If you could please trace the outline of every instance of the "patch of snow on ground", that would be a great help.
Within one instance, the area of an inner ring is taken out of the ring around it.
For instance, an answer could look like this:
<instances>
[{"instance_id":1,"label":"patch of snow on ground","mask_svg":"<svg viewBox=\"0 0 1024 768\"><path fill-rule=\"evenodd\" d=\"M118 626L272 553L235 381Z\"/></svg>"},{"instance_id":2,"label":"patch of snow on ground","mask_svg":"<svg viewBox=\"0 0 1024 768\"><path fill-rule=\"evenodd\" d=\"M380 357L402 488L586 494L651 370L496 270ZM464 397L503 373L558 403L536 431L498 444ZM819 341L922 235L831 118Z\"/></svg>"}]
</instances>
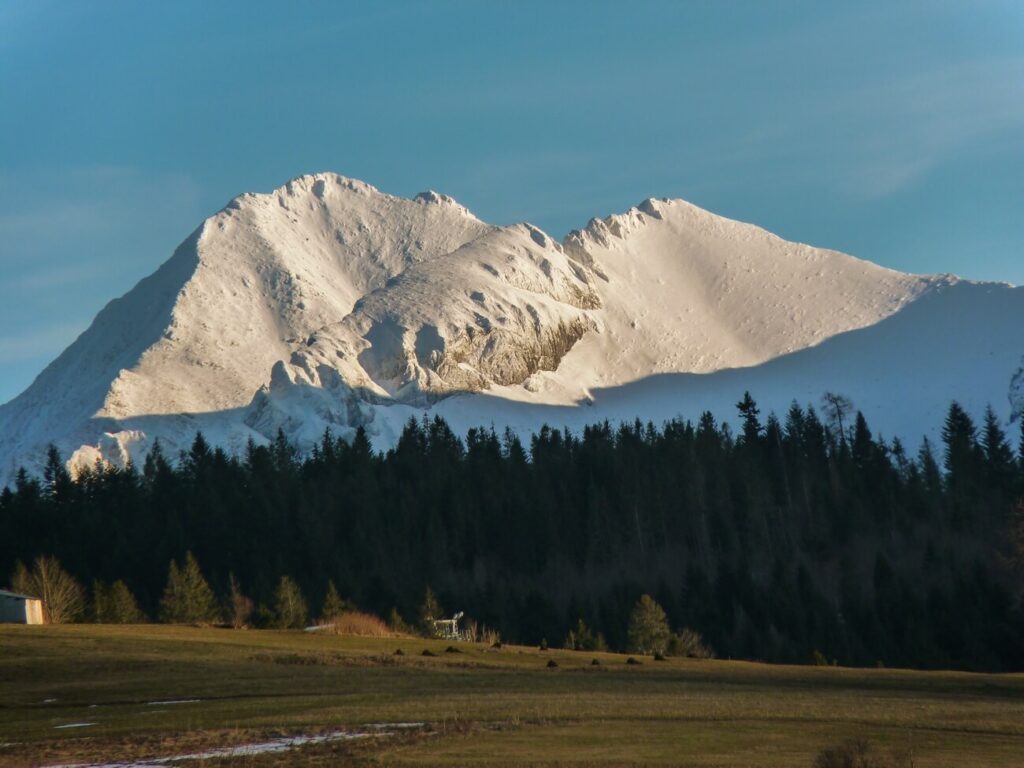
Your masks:
<instances>
[{"instance_id":1,"label":"patch of snow on ground","mask_svg":"<svg viewBox=\"0 0 1024 768\"><path fill-rule=\"evenodd\" d=\"M369 738L384 738L393 735L392 730L423 727L423 723L370 724L374 732L340 730L318 735L300 735L270 739L265 741L188 753L133 761L50 765L46 768L149 768L190 761L200 761L223 758L246 757L285 752L303 746Z\"/></svg>"}]
</instances>

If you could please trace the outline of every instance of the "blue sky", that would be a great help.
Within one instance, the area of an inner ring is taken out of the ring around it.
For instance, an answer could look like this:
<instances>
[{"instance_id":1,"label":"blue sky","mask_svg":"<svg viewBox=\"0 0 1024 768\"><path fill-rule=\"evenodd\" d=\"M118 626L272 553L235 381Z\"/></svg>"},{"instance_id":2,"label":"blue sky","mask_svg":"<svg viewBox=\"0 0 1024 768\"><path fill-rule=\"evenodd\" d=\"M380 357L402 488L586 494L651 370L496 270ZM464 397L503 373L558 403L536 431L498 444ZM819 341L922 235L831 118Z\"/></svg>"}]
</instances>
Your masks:
<instances>
[{"instance_id":1,"label":"blue sky","mask_svg":"<svg viewBox=\"0 0 1024 768\"><path fill-rule=\"evenodd\" d=\"M595 216L621 211L649 196L681 197L716 212L759 224L788 238L846 251L897 269L1024 283L1024 2L729 2L303 3L258 2L84 3L8 0L0 6L0 403L14 396L85 327L100 308L158 266L200 221L242 191L267 191L302 173L331 169L406 196L430 187L452 195L493 224L529 220L559 237Z\"/></svg>"}]
</instances>

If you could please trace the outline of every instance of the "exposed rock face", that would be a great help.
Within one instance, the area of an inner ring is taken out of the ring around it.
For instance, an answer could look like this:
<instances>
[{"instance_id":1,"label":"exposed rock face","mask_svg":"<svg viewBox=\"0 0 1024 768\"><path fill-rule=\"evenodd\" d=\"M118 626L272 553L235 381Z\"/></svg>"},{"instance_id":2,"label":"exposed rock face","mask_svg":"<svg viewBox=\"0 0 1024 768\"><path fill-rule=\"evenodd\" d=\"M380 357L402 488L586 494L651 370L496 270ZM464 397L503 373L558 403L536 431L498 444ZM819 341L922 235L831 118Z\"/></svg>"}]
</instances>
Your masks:
<instances>
[{"instance_id":1,"label":"exposed rock face","mask_svg":"<svg viewBox=\"0 0 1024 768\"><path fill-rule=\"evenodd\" d=\"M414 265L382 287L366 295L341 322L320 328L290 359L294 379L320 387L325 376L358 386L379 397L421 403L455 391L478 391L496 384L517 386L538 370L555 370L565 353L595 324L588 311L601 306L589 269L570 260L559 245L528 225L493 230L432 262Z\"/></svg>"}]
</instances>

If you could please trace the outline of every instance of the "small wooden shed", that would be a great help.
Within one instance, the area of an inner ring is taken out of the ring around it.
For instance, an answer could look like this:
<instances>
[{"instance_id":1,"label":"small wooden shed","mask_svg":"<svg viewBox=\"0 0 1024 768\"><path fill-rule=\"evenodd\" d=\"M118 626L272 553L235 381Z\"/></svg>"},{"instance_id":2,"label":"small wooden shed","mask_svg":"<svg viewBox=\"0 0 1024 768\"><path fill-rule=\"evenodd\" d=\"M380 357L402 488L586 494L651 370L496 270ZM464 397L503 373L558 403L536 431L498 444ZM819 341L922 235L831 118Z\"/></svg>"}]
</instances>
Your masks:
<instances>
[{"instance_id":1,"label":"small wooden shed","mask_svg":"<svg viewBox=\"0 0 1024 768\"><path fill-rule=\"evenodd\" d=\"M31 596L8 591L0 590L0 623L44 624L43 604L42 600Z\"/></svg>"}]
</instances>

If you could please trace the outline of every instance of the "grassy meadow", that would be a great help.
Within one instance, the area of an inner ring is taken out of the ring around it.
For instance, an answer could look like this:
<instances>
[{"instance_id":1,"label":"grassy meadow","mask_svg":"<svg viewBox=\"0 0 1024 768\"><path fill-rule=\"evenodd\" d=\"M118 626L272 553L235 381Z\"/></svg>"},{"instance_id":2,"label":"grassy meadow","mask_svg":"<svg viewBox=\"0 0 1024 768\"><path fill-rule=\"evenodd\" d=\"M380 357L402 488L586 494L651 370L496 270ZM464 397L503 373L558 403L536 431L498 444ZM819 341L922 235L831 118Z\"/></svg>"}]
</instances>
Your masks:
<instances>
[{"instance_id":1,"label":"grassy meadow","mask_svg":"<svg viewBox=\"0 0 1024 768\"><path fill-rule=\"evenodd\" d=\"M914 766L1024 766L1024 676L877 669L777 666L743 662L675 659L628 664L624 655L461 644L451 653L447 642L408 638L371 639L292 631L250 631L150 625L130 626L75 625L35 627L0 625L0 766L31 766L161 757L293 734L314 734L346 729L373 731L372 724L423 722L426 728L391 730L395 735L313 745L283 753L204 760L203 765L326 765L489 766L563 765L811 766L821 748L851 737L865 737L881 749L911 749Z\"/></svg>"}]
</instances>

